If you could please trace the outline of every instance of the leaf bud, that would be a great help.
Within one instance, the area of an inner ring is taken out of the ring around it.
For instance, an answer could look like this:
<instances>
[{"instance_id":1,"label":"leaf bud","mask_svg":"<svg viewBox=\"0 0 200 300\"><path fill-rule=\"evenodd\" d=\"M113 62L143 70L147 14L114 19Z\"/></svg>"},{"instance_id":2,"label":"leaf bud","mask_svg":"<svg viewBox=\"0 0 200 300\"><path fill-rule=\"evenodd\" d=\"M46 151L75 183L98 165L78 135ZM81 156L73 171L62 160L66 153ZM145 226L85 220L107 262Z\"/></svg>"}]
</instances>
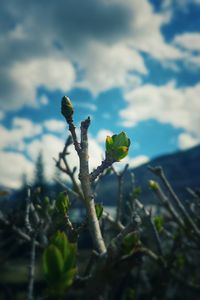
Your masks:
<instances>
[{"instance_id":1,"label":"leaf bud","mask_svg":"<svg viewBox=\"0 0 200 300\"><path fill-rule=\"evenodd\" d=\"M72 117L74 112L74 109L70 100L67 96L65 96L62 98L61 107L61 112L65 118L68 123L71 121L72 121Z\"/></svg>"}]
</instances>

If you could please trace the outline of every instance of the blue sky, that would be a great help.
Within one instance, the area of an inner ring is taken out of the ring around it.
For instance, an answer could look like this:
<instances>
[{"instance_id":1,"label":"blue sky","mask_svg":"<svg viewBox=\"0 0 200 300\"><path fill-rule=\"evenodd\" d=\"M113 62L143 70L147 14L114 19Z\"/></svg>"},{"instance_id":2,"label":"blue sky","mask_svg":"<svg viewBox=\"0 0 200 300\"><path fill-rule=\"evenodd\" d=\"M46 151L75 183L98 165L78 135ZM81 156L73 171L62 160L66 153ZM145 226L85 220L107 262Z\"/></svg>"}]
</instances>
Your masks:
<instances>
[{"instance_id":1,"label":"blue sky","mask_svg":"<svg viewBox=\"0 0 200 300\"><path fill-rule=\"evenodd\" d=\"M134 0L85 0L31 1L19 0L17 1L5 1L1 4L0 19L0 143L0 184L12 187L19 187L22 174L26 173L30 181L34 170L34 163L39 151L43 150L47 176L50 178L54 172L54 163L52 159L62 148L67 134L66 125L60 113L60 100L63 95L69 95L75 107L75 120L78 127L82 119L90 115L92 120L90 131L90 165L91 169L99 164L104 154L104 142L107 135L126 131L132 142L129 155L124 162L136 166L159 155L189 148L200 143L200 102L199 98L200 92L200 0L166 0L162 1ZM76 154L72 152L69 162L73 165L77 164Z\"/></svg>"}]
</instances>

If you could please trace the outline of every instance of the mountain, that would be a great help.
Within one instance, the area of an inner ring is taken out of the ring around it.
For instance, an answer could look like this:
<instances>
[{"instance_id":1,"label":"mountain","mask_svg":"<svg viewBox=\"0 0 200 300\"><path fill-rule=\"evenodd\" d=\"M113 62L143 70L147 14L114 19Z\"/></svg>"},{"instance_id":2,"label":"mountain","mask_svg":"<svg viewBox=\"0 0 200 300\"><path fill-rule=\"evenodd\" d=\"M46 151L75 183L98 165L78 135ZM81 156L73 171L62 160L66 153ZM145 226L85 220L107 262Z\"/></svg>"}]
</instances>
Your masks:
<instances>
[{"instance_id":1,"label":"mountain","mask_svg":"<svg viewBox=\"0 0 200 300\"><path fill-rule=\"evenodd\" d=\"M192 189L200 188L200 145L195 147L188 150L182 151L167 155L164 155L154 159L153 160L134 169L129 170L126 175L124 179L124 194L128 196L132 188L131 183L130 175L130 171L134 173L135 177L135 182L136 186L140 186L142 190L141 199L144 203L152 204L156 201L155 197L148 187L148 181L151 179L159 181L157 177L148 169L148 166L162 166L166 176L177 194L181 199L186 199L190 196L186 189L188 186ZM107 205L116 205L117 189L117 181L116 176L112 174L103 178L98 190L99 195L98 200L102 202Z\"/></svg>"}]
</instances>

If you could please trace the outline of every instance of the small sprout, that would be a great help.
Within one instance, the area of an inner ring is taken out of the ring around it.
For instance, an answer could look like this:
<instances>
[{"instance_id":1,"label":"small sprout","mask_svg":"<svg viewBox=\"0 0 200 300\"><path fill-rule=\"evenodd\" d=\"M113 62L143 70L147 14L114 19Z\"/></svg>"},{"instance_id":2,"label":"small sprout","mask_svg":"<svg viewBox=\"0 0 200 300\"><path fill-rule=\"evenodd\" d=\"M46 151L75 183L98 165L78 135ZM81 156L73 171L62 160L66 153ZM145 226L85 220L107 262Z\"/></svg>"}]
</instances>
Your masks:
<instances>
[{"instance_id":1,"label":"small sprout","mask_svg":"<svg viewBox=\"0 0 200 300\"><path fill-rule=\"evenodd\" d=\"M159 189L159 185L156 181L150 180L149 181L149 188L153 190L153 191L157 191Z\"/></svg>"},{"instance_id":2,"label":"small sprout","mask_svg":"<svg viewBox=\"0 0 200 300\"><path fill-rule=\"evenodd\" d=\"M72 119L72 118L74 111L72 104L69 98L65 96L62 99L61 107L61 111L63 115L68 123L73 120Z\"/></svg>"},{"instance_id":3,"label":"small sprout","mask_svg":"<svg viewBox=\"0 0 200 300\"><path fill-rule=\"evenodd\" d=\"M65 291L72 283L76 274L76 251L77 253L76 244L70 243L67 237L64 232L58 231L53 237L49 245L45 250L43 254L43 269L45 277L49 286L49 289L54 296L58 294L63 294Z\"/></svg>"},{"instance_id":4,"label":"small sprout","mask_svg":"<svg viewBox=\"0 0 200 300\"><path fill-rule=\"evenodd\" d=\"M121 134L111 136L107 136L106 141L106 157L115 161L119 161L128 155L128 152L130 144L130 140L124 132L119 133Z\"/></svg>"},{"instance_id":5,"label":"small sprout","mask_svg":"<svg viewBox=\"0 0 200 300\"><path fill-rule=\"evenodd\" d=\"M56 202L56 203L55 207L58 212L63 215L65 215L67 213L70 206L70 203L69 198L66 192L60 192L57 197Z\"/></svg>"},{"instance_id":6,"label":"small sprout","mask_svg":"<svg viewBox=\"0 0 200 300\"><path fill-rule=\"evenodd\" d=\"M163 230L164 220L162 216L155 216L153 220L154 222L154 224L156 228L159 233Z\"/></svg>"},{"instance_id":7,"label":"small sprout","mask_svg":"<svg viewBox=\"0 0 200 300\"><path fill-rule=\"evenodd\" d=\"M103 212L103 208L102 204L98 203L96 203L95 206L96 213L98 220L101 218Z\"/></svg>"}]
</instances>

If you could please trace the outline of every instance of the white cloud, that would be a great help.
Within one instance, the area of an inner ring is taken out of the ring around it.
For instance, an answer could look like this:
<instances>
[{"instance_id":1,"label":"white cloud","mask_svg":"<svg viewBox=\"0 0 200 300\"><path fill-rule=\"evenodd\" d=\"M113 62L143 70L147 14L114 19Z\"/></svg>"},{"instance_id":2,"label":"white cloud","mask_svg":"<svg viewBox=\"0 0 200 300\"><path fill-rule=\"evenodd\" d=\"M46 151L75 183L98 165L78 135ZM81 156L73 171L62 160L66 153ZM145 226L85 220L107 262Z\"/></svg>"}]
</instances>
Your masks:
<instances>
[{"instance_id":1,"label":"white cloud","mask_svg":"<svg viewBox=\"0 0 200 300\"><path fill-rule=\"evenodd\" d=\"M0 38L0 56L4 57L3 65L1 69L0 83L2 94L0 99L2 107L6 109L15 109L25 105L36 105L37 88L43 86L51 91L58 89L65 92L77 86L89 89L95 95L103 91L116 87L127 89L135 87L141 84L141 75L146 75L148 71L140 51L144 51L168 66L174 67L173 60L184 58L182 52L173 45L166 42L161 31L161 26L170 20L170 13L166 10L159 13L155 12L151 3L146 0L131 0L123 1L119 0L103 1L99 0L95 1L87 0L80 4L78 9L72 1L59 1L50 5L48 1L44 0L42 4L31 3L31 16L24 13L24 9L30 10L30 3L26 2L26 7L13 3L13 9L16 13L12 15L5 4L9 17L4 21L9 23L11 17L16 24L15 28L6 25L7 30ZM47 99L41 98L41 104L47 104ZM170 63L166 63L169 59Z\"/></svg>"},{"instance_id":2,"label":"white cloud","mask_svg":"<svg viewBox=\"0 0 200 300\"><path fill-rule=\"evenodd\" d=\"M149 157L145 155L140 155L134 158L128 158L129 167L131 168L135 168L139 166L148 162L149 162Z\"/></svg>"},{"instance_id":3,"label":"white cloud","mask_svg":"<svg viewBox=\"0 0 200 300\"><path fill-rule=\"evenodd\" d=\"M57 137L52 134L44 134L41 139L34 140L33 142L26 146L26 151L33 161L36 161L39 152L41 151L43 154L44 162L46 173L47 178L50 180L55 173L55 163L53 159L54 158L58 159L58 155L63 149L65 141ZM90 170L98 166L101 162L103 155L103 150L98 144L93 137L89 136L89 162ZM71 168L75 167L75 166L79 168L79 160L76 152L73 145L71 145L68 150L69 150L68 162ZM77 176L78 179L78 173Z\"/></svg>"},{"instance_id":4,"label":"white cloud","mask_svg":"<svg viewBox=\"0 0 200 300\"><path fill-rule=\"evenodd\" d=\"M48 130L54 132L63 132L66 127L66 123L64 121L60 121L55 119L50 119L52 120L48 120L44 122L44 127Z\"/></svg>"},{"instance_id":5,"label":"white cloud","mask_svg":"<svg viewBox=\"0 0 200 300\"><path fill-rule=\"evenodd\" d=\"M98 43L91 43L86 55L81 58L80 63L81 67L84 71L84 77L81 81L76 83L77 86L87 88L95 95L102 91L110 89L116 87L127 88L131 85L132 86L140 84L139 77L130 73L131 71L135 71L141 74L146 74L147 72L142 56L136 51L126 46L121 44L109 45L105 45Z\"/></svg>"},{"instance_id":6,"label":"white cloud","mask_svg":"<svg viewBox=\"0 0 200 300\"><path fill-rule=\"evenodd\" d=\"M44 95L42 95L39 99L40 104L45 105L47 105L49 102L48 97Z\"/></svg>"},{"instance_id":7,"label":"white cloud","mask_svg":"<svg viewBox=\"0 0 200 300\"><path fill-rule=\"evenodd\" d=\"M19 151L24 150L25 144L24 139L27 138L33 138L33 137L42 133L42 126L38 124L35 124L29 120L24 118L19 118L17 117L13 119L13 120L11 129L7 129L7 128L1 125L0 126L0 137L1 135L0 144L0 149L5 149L6 147L10 147Z\"/></svg>"},{"instance_id":8,"label":"white cloud","mask_svg":"<svg viewBox=\"0 0 200 300\"><path fill-rule=\"evenodd\" d=\"M143 164L147 163L150 160L148 156L144 155L140 155L135 157L134 158L129 156L125 157L124 159L119 162L114 163L114 168L118 171L122 171L127 163L129 166L129 168L136 168Z\"/></svg>"},{"instance_id":9,"label":"white cloud","mask_svg":"<svg viewBox=\"0 0 200 300\"><path fill-rule=\"evenodd\" d=\"M102 129L100 130L99 130L97 134L97 138L96 138L99 143L105 143L106 137L108 136L112 136L114 133L111 131L106 129Z\"/></svg>"},{"instance_id":10,"label":"white cloud","mask_svg":"<svg viewBox=\"0 0 200 300\"><path fill-rule=\"evenodd\" d=\"M43 156L44 163L45 169L45 173L49 181L51 179L54 174L55 168L55 163L52 158L56 158L58 157L58 153L62 151L64 144L63 140L58 138L55 136L51 134L45 134L47 135L43 135L40 139L36 139L26 146L26 151L27 153L34 162L36 162L39 152L42 152Z\"/></svg>"},{"instance_id":11,"label":"white cloud","mask_svg":"<svg viewBox=\"0 0 200 300\"><path fill-rule=\"evenodd\" d=\"M195 51L200 51L200 33L187 33L187 32L176 36L175 37L173 41L174 44L179 46L185 49Z\"/></svg>"},{"instance_id":12,"label":"white cloud","mask_svg":"<svg viewBox=\"0 0 200 300\"><path fill-rule=\"evenodd\" d=\"M9 109L11 104L12 108L17 108L23 105L30 105L35 106L37 105L36 98L37 88L43 86L52 91L58 89L65 92L71 89L74 83L75 79L75 72L73 67L70 62L65 59L59 57L53 56L48 57L40 57L21 62L15 62L12 66L9 71L9 75L13 83L14 81L15 88L8 93L2 104L5 109Z\"/></svg>"},{"instance_id":13,"label":"white cloud","mask_svg":"<svg viewBox=\"0 0 200 300\"><path fill-rule=\"evenodd\" d=\"M22 154L13 152L5 152L1 151L0 154L0 170L1 168L0 177L0 184L12 188L19 188L22 183L22 175L25 174L27 175L29 180L32 178L34 167L33 163L24 157Z\"/></svg>"},{"instance_id":14,"label":"white cloud","mask_svg":"<svg viewBox=\"0 0 200 300\"><path fill-rule=\"evenodd\" d=\"M138 122L143 121L150 119L154 119L162 123L169 123L173 126L183 128L190 132L194 133L198 136L200 135L199 131L200 117L199 110L200 112L200 103L199 99L200 89L200 83L190 87L178 88L176 87L174 82L169 82L168 84L160 86L156 86L151 84L147 84L137 88L132 91L125 94L125 98L127 102L127 107L119 112L122 119L122 125L129 127L136 125Z\"/></svg>"},{"instance_id":15,"label":"white cloud","mask_svg":"<svg viewBox=\"0 0 200 300\"><path fill-rule=\"evenodd\" d=\"M83 102L74 103L74 107L83 108L88 109L92 111L96 111L97 110L97 106L95 104L87 102L81 101Z\"/></svg>"},{"instance_id":16,"label":"white cloud","mask_svg":"<svg viewBox=\"0 0 200 300\"><path fill-rule=\"evenodd\" d=\"M21 132L22 138L27 137L32 137L32 136L40 134L42 131L42 126L38 124L34 124L33 122L28 119L15 117L13 120L12 124L15 129L17 129L21 130Z\"/></svg>"},{"instance_id":17,"label":"white cloud","mask_svg":"<svg viewBox=\"0 0 200 300\"><path fill-rule=\"evenodd\" d=\"M155 13L152 6L149 1L144 0L140 1L129 0L128 2L133 13L132 24L132 35L129 41L136 49L144 51L160 61L162 64L162 60L166 59L168 60L172 60L181 58L182 56L181 52L172 45L167 43L164 38L161 32L161 28L164 24L169 22L171 17L171 12L167 10L160 13Z\"/></svg>"},{"instance_id":18,"label":"white cloud","mask_svg":"<svg viewBox=\"0 0 200 300\"><path fill-rule=\"evenodd\" d=\"M89 163L90 171L92 171L92 170L100 165L103 158L105 158L105 153L101 146L99 145L93 137L89 135Z\"/></svg>"},{"instance_id":19,"label":"white cloud","mask_svg":"<svg viewBox=\"0 0 200 300\"><path fill-rule=\"evenodd\" d=\"M197 145L200 143L200 138L198 138L194 136L189 133L184 132L186 133L181 133L178 138L178 142L179 148L185 150L183 149L187 149Z\"/></svg>"},{"instance_id":20,"label":"white cloud","mask_svg":"<svg viewBox=\"0 0 200 300\"><path fill-rule=\"evenodd\" d=\"M191 32L189 33L188 32L178 35L176 35L173 40L173 44L181 49L183 57L182 63L189 69L192 70L196 70L200 68L200 34Z\"/></svg>"}]
</instances>

